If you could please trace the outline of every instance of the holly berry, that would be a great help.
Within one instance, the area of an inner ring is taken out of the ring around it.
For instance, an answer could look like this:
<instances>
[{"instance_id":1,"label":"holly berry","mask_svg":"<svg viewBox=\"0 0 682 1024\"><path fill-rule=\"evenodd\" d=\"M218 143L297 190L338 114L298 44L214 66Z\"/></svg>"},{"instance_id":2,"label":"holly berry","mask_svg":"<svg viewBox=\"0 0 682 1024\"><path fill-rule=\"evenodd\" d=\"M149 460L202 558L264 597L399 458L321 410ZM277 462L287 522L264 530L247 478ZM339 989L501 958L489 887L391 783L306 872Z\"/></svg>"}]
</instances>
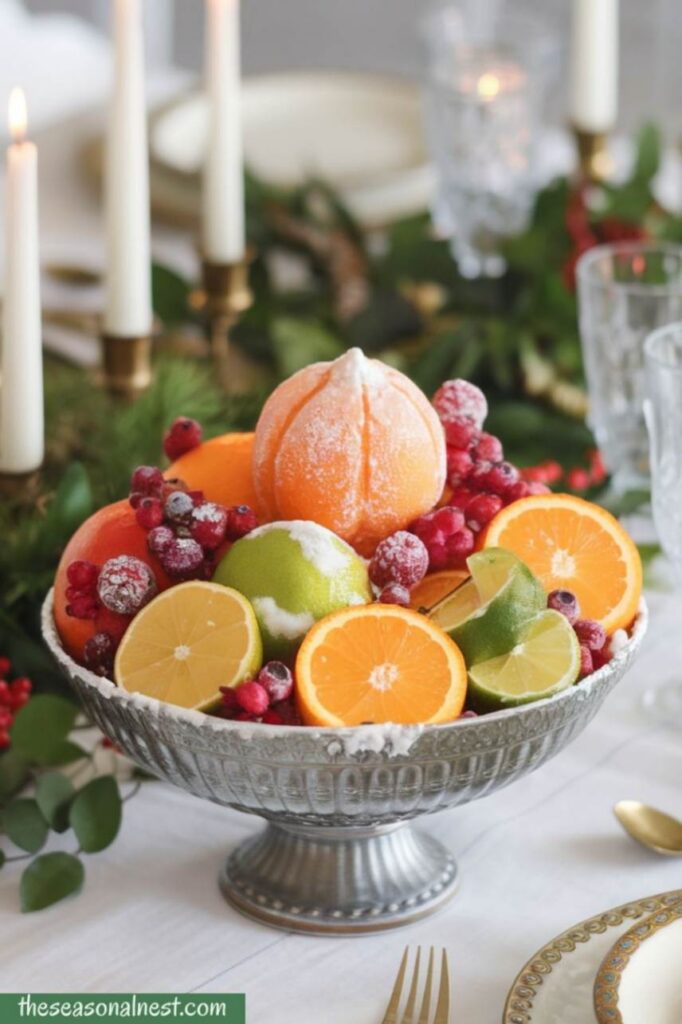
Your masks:
<instances>
[{"instance_id":1,"label":"holly berry","mask_svg":"<svg viewBox=\"0 0 682 1024\"><path fill-rule=\"evenodd\" d=\"M99 575L99 567L91 562L83 560L77 560L69 564L66 574L68 581L76 590L86 594L95 592Z\"/></svg>"},{"instance_id":2,"label":"holly berry","mask_svg":"<svg viewBox=\"0 0 682 1024\"><path fill-rule=\"evenodd\" d=\"M443 424L464 417L471 419L479 431L488 414L488 406L484 393L477 387L468 381L460 379L453 379L445 382L434 395L433 404Z\"/></svg>"},{"instance_id":3,"label":"holly berry","mask_svg":"<svg viewBox=\"0 0 682 1024\"><path fill-rule=\"evenodd\" d=\"M193 539L205 550L216 550L224 541L228 523L228 511L224 506L211 502L205 502L192 510L190 528Z\"/></svg>"},{"instance_id":4,"label":"holly berry","mask_svg":"<svg viewBox=\"0 0 682 1024\"><path fill-rule=\"evenodd\" d=\"M202 440L202 426L195 420L184 417L179 417L172 424L164 436L163 446L165 453L170 460L174 461L187 452L199 446Z\"/></svg>"},{"instance_id":5,"label":"holly berry","mask_svg":"<svg viewBox=\"0 0 682 1024\"><path fill-rule=\"evenodd\" d=\"M175 538L166 544L159 553L159 557L164 569L169 576L178 579L187 579L197 575L204 563L204 554L200 545L192 538Z\"/></svg>"},{"instance_id":6,"label":"holly berry","mask_svg":"<svg viewBox=\"0 0 682 1024\"><path fill-rule=\"evenodd\" d=\"M294 682L292 672L283 662L272 661L265 664L261 669L256 680L266 691L272 704L289 698L293 691Z\"/></svg>"},{"instance_id":7,"label":"holly berry","mask_svg":"<svg viewBox=\"0 0 682 1024\"><path fill-rule=\"evenodd\" d=\"M11 693L9 685L6 680L0 680L0 707L8 706L10 702Z\"/></svg>"},{"instance_id":8,"label":"holly berry","mask_svg":"<svg viewBox=\"0 0 682 1024\"><path fill-rule=\"evenodd\" d=\"M580 606L577 597L570 590L560 589L551 592L548 596L547 604L548 608L559 612L566 617L571 624L575 624L579 618L580 614Z\"/></svg>"},{"instance_id":9,"label":"holly berry","mask_svg":"<svg viewBox=\"0 0 682 1024\"><path fill-rule=\"evenodd\" d=\"M113 676L114 658L116 651L116 645L113 637L108 632L98 632L85 643L83 652L85 665L98 675L111 678Z\"/></svg>"},{"instance_id":10,"label":"holly berry","mask_svg":"<svg viewBox=\"0 0 682 1024\"><path fill-rule=\"evenodd\" d=\"M469 528L475 532L480 532L498 513L504 507L504 502L502 498L497 495L491 494L480 494L474 498L468 503L466 513L467 524Z\"/></svg>"},{"instance_id":11,"label":"holly berry","mask_svg":"<svg viewBox=\"0 0 682 1024\"><path fill-rule=\"evenodd\" d=\"M587 647L592 651L600 651L604 646L606 642L607 636L603 627L600 623L593 620L583 619L579 619L573 623L574 630L581 644Z\"/></svg>"},{"instance_id":12,"label":"holly berry","mask_svg":"<svg viewBox=\"0 0 682 1024\"><path fill-rule=\"evenodd\" d=\"M154 529L162 524L164 517L164 509L159 499L155 497L144 497L140 501L135 510L136 521L144 530L149 531Z\"/></svg>"},{"instance_id":13,"label":"holly berry","mask_svg":"<svg viewBox=\"0 0 682 1024\"><path fill-rule=\"evenodd\" d=\"M252 532L258 525L258 520L255 512L248 505L232 506L227 509L226 539L234 541Z\"/></svg>"},{"instance_id":14,"label":"holly berry","mask_svg":"<svg viewBox=\"0 0 682 1024\"><path fill-rule=\"evenodd\" d=\"M113 612L124 615L135 615L155 594L157 590L156 580L152 571L146 563L132 556L124 555L106 561L100 573L98 583L98 596L104 607Z\"/></svg>"},{"instance_id":15,"label":"holly berry","mask_svg":"<svg viewBox=\"0 0 682 1024\"><path fill-rule=\"evenodd\" d=\"M0 750L6 749L10 745L11 739L9 733L5 730L0 730Z\"/></svg>"},{"instance_id":16,"label":"holly berry","mask_svg":"<svg viewBox=\"0 0 682 1024\"><path fill-rule=\"evenodd\" d=\"M13 715L9 707L4 707L0 707L0 731L7 730L11 725L13 721Z\"/></svg>"},{"instance_id":17,"label":"holly berry","mask_svg":"<svg viewBox=\"0 0 682 1024\"><path fill-rule=\"evenodd\" d=\"M190 495L183 491L172 491L165 500L164 510L165 518L176 525L189 525L194 509L194 503Z\"/></svg>"},{"instance_id":18,"label":"holly berry","mask_svg":"<svg viewBox=\"0 0 682 1024\"><path fill-rule=\"evenodd\" d=\"M405 531L399 531L379 543L369 566L369 575L372 582L378 587L383 588L395 582L405 588L413 587L424 578L428 569L429 561L428 551L423 541L415 534Z\"/></svg>"},{"instance_id":19,"label":"holly berry","mask_svg":"<svg viewBox=\"0 0 682 1024\"><path fill-rule=\"evenodd\" d=\"M11 664L10 660L6 657L2 656L0 659L0 680L5 679L9 674L11 670Z\"/></svg>"},{"instance_id":20,"label":"holly berry","mask_svg":"<svg viewBox=\"0 0 682 1024\"><path fill-rule=\"evenodd\" d=\"M382 604L391 604L409 608L410 602L410 591L404 586L398 583L391 583L384 587L379 596L378 601Z\"/></svg>"},{"instance_id":21,"label":"holly berry","mask_svg":"<svg viewBox=\"0 0 682 1024\"><path fill-rule=\"evenodd\" d=\"M587 470L580 467L574 467L567 475L566 480L569 488L574 491L584 491L588 489L591 483L590 475Z\"/></svg>"},{"instance_id":22,"label":"holly berry","mask_svg":"<svg viewBox=\"0 0 682 1024\"><path fill-rule=\"evenodd\" d=\"M239 705L248 715L259 716L266 712L270 703L270 698L268 693L264 686L256 680L249 680L236 687L235 692L236 698Z\"/></svg>"}]
</instances>

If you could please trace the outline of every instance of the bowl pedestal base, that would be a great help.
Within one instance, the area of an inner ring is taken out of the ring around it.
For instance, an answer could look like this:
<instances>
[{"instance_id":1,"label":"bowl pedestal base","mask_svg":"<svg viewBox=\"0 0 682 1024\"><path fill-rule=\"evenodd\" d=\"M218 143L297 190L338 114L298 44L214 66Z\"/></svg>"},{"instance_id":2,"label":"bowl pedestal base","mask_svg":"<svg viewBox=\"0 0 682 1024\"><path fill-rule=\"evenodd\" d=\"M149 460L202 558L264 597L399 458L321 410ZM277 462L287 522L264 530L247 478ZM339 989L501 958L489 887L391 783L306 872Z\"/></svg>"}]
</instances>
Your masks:
<instances>
[{"instance_id":1,"label":"bowl pedestal base","mask_svg":"<svg viewBox=\"0 0 682 1024\"><path fill-rule=\"evenodd\" d=\"M269 825L256 836L241 843L229 857L220 877L220 887L227 901L248 916L275 927L311 934L349 935L376 932L408 924L437 910L454 894L457 882L457 864L442 843L404 823L383 826L328 828Z\"/></svg>"}]
</instances>

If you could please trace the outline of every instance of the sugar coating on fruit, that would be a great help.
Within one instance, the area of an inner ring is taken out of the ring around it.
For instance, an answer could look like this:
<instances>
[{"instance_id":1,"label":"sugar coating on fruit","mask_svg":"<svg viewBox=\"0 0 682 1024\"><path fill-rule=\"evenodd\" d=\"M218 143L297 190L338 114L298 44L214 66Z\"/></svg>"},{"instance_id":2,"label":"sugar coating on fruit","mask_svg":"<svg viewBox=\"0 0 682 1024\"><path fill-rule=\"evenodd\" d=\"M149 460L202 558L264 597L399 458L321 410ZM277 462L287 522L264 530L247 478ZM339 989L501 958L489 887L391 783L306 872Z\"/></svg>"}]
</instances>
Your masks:
<instances>
[{"instance_id":1,"label":"sugar coating on fruit","mask_svg":"<svg viewBox=\"0 0 682 1024\"><path fill-rule=\"evenodd\" d=\"M307 612L294 613L282 608L270 597L254 597L251 602L259 620L273 637L293 640L303 635L311 629L315 622L313 615Z\"/></svg>"},{"instance_id":2,"label":"sugar coating on fruit","mask_svg":"<svg viewBox=\"0 0 682 1024\"><path fill-rule=\"evenodd\" d=\"M615 631L610 639L610 650L613 655L617 654L625 648L628 644L630 639L626 630L622 629L619 629Z\"/></svg>"},{"instance_id":3,"label":"sugar coating on fruit","mask_svg":"<svg viewBox=\"0 0 682 1024\"><path fill-rule=\"evenodd\" d=\"M107 561L102 568L98 582L98 596L103 605L112 612L124 615L133 615L156 594L157 586L153 572L143 561L131 556L123 555Z\"/></svg>"},{"instance_id":4,"label":"sugar coating on fruit","mask_svg":"<svg viewBox=\"0 0 682 1024\"><path fill-rule=\"evenodd\" d=\"M488 405L484 394L477 386L463 379L455 379L446 382L438 389L433 399L433 405L443 423L453 422L462 418L468 418L474 421L480 430L488 414Z\"/></svg>"},{"instance_id":5,"label":"sugar coating on fruit","mask_svg":"<svg viewBox=\"0 0 682 1024\"><path fill-rule=\"evenodd\" d=\"M287 525L287 531L290 537L300 545L304 558L325 576L331 578L347 567L351 559L355 557L353 549L338 538L329 536L330 534L313 523L302 521L293 521Z\"/></svg>"}]
</instances>

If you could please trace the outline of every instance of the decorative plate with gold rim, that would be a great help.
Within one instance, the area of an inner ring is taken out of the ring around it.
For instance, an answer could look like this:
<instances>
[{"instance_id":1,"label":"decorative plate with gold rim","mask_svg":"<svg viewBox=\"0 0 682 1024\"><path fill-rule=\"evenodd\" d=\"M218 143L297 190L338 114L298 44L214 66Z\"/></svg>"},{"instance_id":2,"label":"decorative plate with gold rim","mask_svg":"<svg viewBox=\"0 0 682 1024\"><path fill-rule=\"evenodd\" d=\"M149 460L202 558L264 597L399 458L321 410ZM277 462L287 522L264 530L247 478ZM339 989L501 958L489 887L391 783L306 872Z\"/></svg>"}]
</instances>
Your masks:
<instances>
[{"instance_id":1,"label":"decorative plate with gold rim","mask_svg":"<svg viewBox=\"0 0 682 1024\"><path fill-rule=\"evenodd\" d=\"M614 945L605 958L597 975L594 988L594 1005L598 1024L638 1024L646 1019L647 1024L679 1024L682 1020L682 982L679 974L682 963L682 893L677 904L657 911L630 928Z\"/></svg>"},{"instance_id":2,"label":"decorative plate with gold rim","mask_svg":"<svg viewBox=\"0 0 682 1024\"><path fill-rule=\"evenodd\" d=\"M670 909L682 901L682 889L624 904L573 926L540 949L523 968L513 984L504 1009L502 1024L591 1024L596 1021L594 1009L594 981L602 961L617 940L638 921L653 914Z\"/></svg>"}]
</instances>

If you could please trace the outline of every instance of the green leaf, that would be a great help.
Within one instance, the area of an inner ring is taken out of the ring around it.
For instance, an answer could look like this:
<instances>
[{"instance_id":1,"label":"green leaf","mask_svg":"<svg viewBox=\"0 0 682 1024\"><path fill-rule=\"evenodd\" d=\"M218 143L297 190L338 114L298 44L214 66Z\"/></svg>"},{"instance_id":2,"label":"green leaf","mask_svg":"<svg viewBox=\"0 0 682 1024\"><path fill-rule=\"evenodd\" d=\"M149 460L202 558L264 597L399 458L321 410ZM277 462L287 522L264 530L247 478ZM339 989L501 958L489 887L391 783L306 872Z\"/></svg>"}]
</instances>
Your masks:
<instances>
[{"instance_id":1,"label":"green leaf","mask_svg":"<svg viewBox=\"0 0 682 1024\"><path fill-rule=\"evenodd\" d=\"M63 475L54 499L49 508L45 527L48 532L54 531L67 538L93 511L93 499L88 474L84 466L78 462L73 462Z\"/></svg>"},{"instance_id":2,"label":"green leaf","mask_svg":"<svg viewBox=\"0 0 682 1024\"><path fill-rule=\"evenodd\" d=\"M23 913L34 912L48 907L70 895L81 891L84 879L84 869L80 860L75 856L61 852L55 852L42 855L33 860L23 872L20 885L20 893L21 909Z\"/></svg>"},{"instance_id":3,"label":"green leaf","mask_svg":"<svg viewBox=\"0 0 682 1024\"><path fill-rule=\"evenodd\" d=\"M660 164L661 144L660 130L654 123L648 122L643 126L638 135L637 142L635 165L631 176L633 181L644 184L650 183L658 172Z\"/></svg>"},{"instance_id":4,"label":"green leaf","mask_svg":"<svg viewBox=\"0 0 682 1024\"><path fill-rule=\"evenodd\" d=\"M35 796L37 804L44 818L55 831L62 832L68 828L69 818L69 807L74 795L75 791L71 781L59 772L47 772L38 779Z\"/></svg>"},{"instance_id":5,"label":"green leaf","mask_svg":"<svg viewBox=\"0 0 682 1024\"><path fill-rule=\"evenodd\" d=\"M660 545L656 543L642 543L637 545L644 568L647 568L656 557L661 554L662 550Z\"/></svg>"},{"instance_id":6,"label":"green leaf","mask_svg":"<svg viewBox=\"0 0 682 1024\"><path fill-rule=\"evenodd\" d=\"M273 348L281 376L287 377L310 363L336 359L344 350L342 344L328 331L318 323L290 317L282 317L274 321L272 329Z\"/></svg>"},{"instance_id":7,"label":"green leaf","mask_svg":"<svg viewBox=\"0 0 682 1024\"><path fill-rule=\"evenodd\" d=\"M28 760L41 764L49 762L63 743L74 724L78 709L72 702L53 695L39 695L34 697L18 712L11 730L12 742L16 751Z\"/></svg>"},{"instance_id":8,"label":"green leaf","mask_svg":"<svg viewBox=\"0 0 682 1024\"><path fill-rule=\"evenodd\" d=\"M29 769L25 760L14 750L9 750L0 756L0 805L21 789L29 777Z\"/></svg>"},{"instance_id":9,"label":"green leaf","mask_svg":"<svg viewBox=\"0 0 682 1024\"><path fill-rule=\"evenodd\" d=\"M45 843L48 832L48 825L40 810L36 801L32 799L18 799L7 806L3 815L3 823L6 834L16 846L31 853L36 853Z\"/></svg>"},{"instance_id":10,"label":"green leaf","mask_svg":"<svg viewBox=\"0 0 682 1024\"><path fill-rule=\"evenodd\" d=\"M42 760L41 764L46 767L62 767L91 756L90 753L81 746L69 740L64 740L57 744L54 748L50 750Z\"/></svg>"},{"instance_id":11,"label":"green leaf","mask_svg":"<svg viewBox=\"0 0 682 1024\"><path fill-rule=\"evenodd\" d=\"M104 849L112 843L118 832L121 820L121 800L116 780L111 776L103 776L88 783L76 796L70 808L70 823L84 852L93 853Z\"/></svg>"},{"instance_id":12,"label":"green leaf","mask_svg":"<svg viewBox=\"0 0 682 1024\"><path fill-rule=\"evenodd\" d=\"M189 302L190 288L187 282L174 271L164 265L152 264L152 291L154 311L166 327L179 325L187 321L189 317Z\"/></svg>"},{"instance_id":13,"label":"green leaf","mask_svg":"<svg viewBox=\"0 0 682 1024\"><path fill-rule=\"evenodd\" d=\"M602 502L615 516L620 517L633 514L641 508L648 505L651 500L651 493L649 489L642 488L627 491L622 494L613 496L608 500Z\"/></svg>"}]
</instances>

